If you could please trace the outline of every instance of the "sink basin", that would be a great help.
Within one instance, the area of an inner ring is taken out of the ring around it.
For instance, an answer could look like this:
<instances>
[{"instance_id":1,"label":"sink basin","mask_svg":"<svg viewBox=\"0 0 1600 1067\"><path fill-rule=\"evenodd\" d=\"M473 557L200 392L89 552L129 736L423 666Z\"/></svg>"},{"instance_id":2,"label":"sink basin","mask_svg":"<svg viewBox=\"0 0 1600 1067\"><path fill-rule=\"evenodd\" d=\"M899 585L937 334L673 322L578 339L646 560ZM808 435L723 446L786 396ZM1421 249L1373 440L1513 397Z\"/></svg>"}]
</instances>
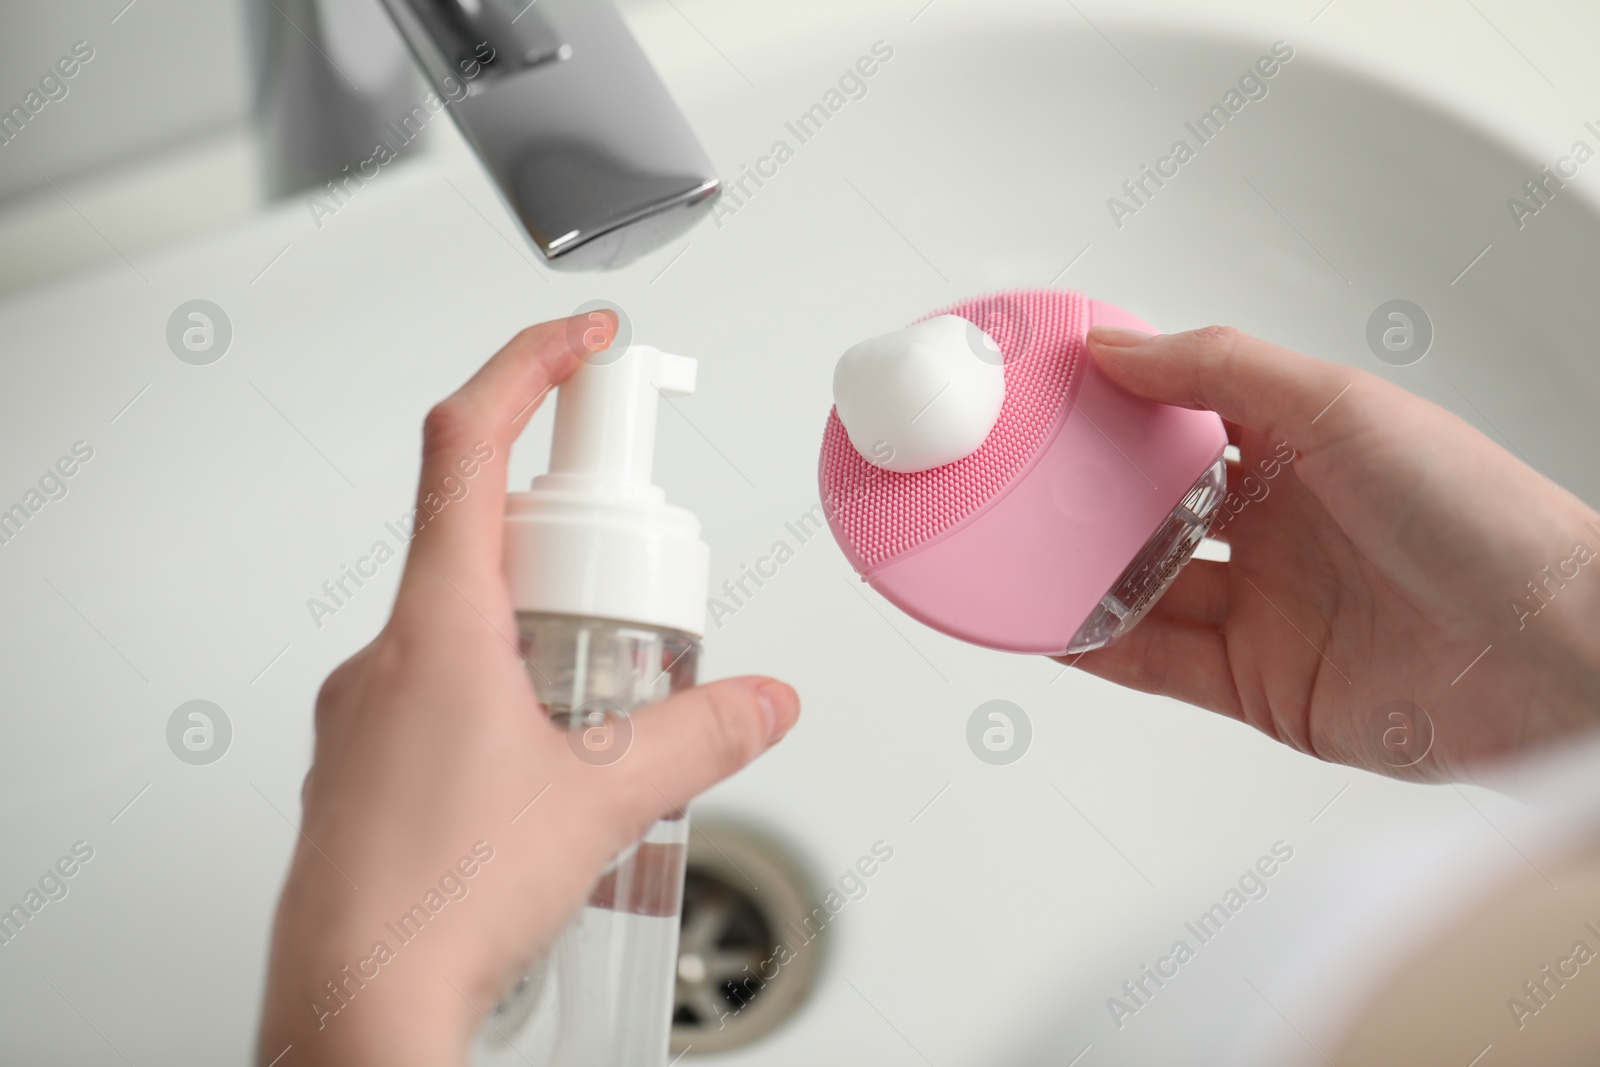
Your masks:
<instances>
[{"instance_id":1,"label":"sink basin","mask_svg":"<svg viewBox=\"0 0 1600 1067\"><path fill-rule=\"evenodd\" d=\"M786 541L794 556L706 634L705 677L761 671L793 681L806 702L803 723L779 749L702 800L701 809L780 829L824 888L882 841L894 854L837 917L820 985L792 1021L717 1064L987 1064L1049 1020L1066 1063L1183 1062L1182 1010L1116 1028L1104 1003L1166 937L1279 840L1309 857L1402 819L1452 821L1466 808L1460 790L1408 785L1308 759L1242 726L1040 661L965 647L913 623L858 582L830 538L815 531L815 468L834 358L847 346L970 293L1028 285L1079 288L1169 330L1223 321L1307 352L1377 372L1457 412L1591 503L1600 502L1600 366L1591 355L1600 317L1592 292L1600 214L1582 175L1519 228L1505 202L1564 151L1322 35L1341 9L1285 29L1263 14L1214 30L1022 3L871 6L765 36L720 7L653 8L637 17L646 49L675 50L662 72L737 196L715 221L617 275L556 275L537 267L461 150L386 171L318 227L301 203L200 242L17 296L0 305L0 330L14 356L0 424L5 492L15 497L79 440L94 458L5 548L7 742L0 754L0 893L19 893L79 839L95 850L70 887L0 953L6 1049L20 1063L249 1062L271 908L294 840L317 683L382 624L400 568L391 564L334 615L314 618L306 605L410 503L422 415L519 327L606 297L623 307L638 339L701 358L700 393L665 404L656 469L670 499L700 514L713 552L712 588ZM1129 215L1106 206L1158 159L1280 39L1294 50L1266 87ZM1380 361L1365 339L1373 311L1396 298L1414 302L1432 323L1432 347L1407 366ZM1012 701L1032 724L1029 751L1006 766L976 759L966 740L969 715L990 700ZM211 700L232 726L225 757L201 766L174 758L164 731L176 707ZM232 325L226 355L203 366L174 357L165 332L174 308L211 300ZM545 469L548 409L513 454L514 483ZM879 41L875 71L823 121L812 110ZM716 52L719 26L742 44Z\"/></svg>"}]
</instances>

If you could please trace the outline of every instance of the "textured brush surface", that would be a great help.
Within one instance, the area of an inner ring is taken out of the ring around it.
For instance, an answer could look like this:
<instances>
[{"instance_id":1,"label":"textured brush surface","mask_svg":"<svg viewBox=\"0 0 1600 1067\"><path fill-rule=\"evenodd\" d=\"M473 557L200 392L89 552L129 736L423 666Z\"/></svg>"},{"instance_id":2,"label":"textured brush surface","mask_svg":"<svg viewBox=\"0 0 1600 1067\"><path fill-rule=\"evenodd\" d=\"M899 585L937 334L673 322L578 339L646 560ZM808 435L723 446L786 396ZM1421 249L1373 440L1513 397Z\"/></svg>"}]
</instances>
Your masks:
<instances>
[{"instance_id":1,"label":"textured brush surface","mask_svg":"<svg viewBox=\"0 0 1600 1067\"><path fill-rule=\"evenodd\" d=\"M837 536L859 570L867 571L951 529L976 513L1021 474L1060 418L1083 355L1083 337L1087 330L1089 301L1075 291L1021 290L971 299L928 315L956 314L977 324L997 342L1005 361L1006 396L996 426L977 451L951 464L912 474L890 472L872 465L854 449L836 411L830 413L823 439L820 474L822 497Z\"/></svg>"}]
</instances>

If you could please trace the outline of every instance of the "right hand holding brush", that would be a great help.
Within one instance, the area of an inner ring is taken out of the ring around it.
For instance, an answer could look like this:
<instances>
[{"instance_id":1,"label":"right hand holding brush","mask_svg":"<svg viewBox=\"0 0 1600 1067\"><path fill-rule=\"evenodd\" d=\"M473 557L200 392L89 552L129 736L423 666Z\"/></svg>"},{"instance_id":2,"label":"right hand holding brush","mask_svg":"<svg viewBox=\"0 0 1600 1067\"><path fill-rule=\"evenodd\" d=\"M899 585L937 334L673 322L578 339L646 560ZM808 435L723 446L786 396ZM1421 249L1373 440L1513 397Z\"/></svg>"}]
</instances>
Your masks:
<instances>
[{"instance_id":1,"label":"right hand holding brush","mask_svg":"<svg viewBox=\"0 0 1600 1067\"><path fill-rule=\"evenodd\" d=\"M1242 456L1229 468L1229 517L1219 523L1230 561L1194 560L1143 621L1117 644L1063 661L1130 688L1168 695L1238 719L1313 756L1404 777L1452 780L1484 761L1600 722L1600 515L1459 418L1369 373L1309 358L1221 326L1166 336L1097 327L1088 336L1089 353L1112 379L1140 397L1219 412ZM1384 708L1424 710L1434 732L1426 755L1414 764L1387 749Z\"/></svg>"}]
</instances>

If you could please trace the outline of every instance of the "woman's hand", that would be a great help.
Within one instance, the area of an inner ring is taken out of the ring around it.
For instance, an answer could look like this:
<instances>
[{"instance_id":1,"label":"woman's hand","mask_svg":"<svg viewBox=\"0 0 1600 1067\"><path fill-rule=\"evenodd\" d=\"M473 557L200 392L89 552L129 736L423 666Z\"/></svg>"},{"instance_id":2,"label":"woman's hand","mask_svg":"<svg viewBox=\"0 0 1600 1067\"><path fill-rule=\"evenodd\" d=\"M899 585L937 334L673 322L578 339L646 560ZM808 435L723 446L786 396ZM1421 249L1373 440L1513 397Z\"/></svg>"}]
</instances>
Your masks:
<instances>
[{"instance_id":1,"label":"woman's hand","mask_svg":"<svg viewBox=\"0 0 1600 1067\"><path fill-rule=\"evenodd\" d=\"M1223 327L1151 337L1128 330L1097 328L1089 333L1089 352L1112 379L1139 396L1220 413L1242 456L1229 470L1230 497L1218 526L1232 550L1229 562L1192 561L1146 619L1117 644L1066 661L1129 687L1168 695L1234 717L1319 758L1406 777L1456 778L1474 764L1600 722L1600 516L1455 416L1368 373L1317 361Z\"/></svg>"},{"instance_id":2,"label":"woman's hand","mask_svg":"<svg viewBox=\"0 0 1600 1067\"><path fill-rule=\"evenodd\" d=\"M685 691L632 717L633 741L625 758L604 767L585 763L570 751L564 732L549 723L526 676L502 566L502 528L509 449L544 394L573 371L580 359L565 321L537 325L519 334L426 419L418 508L424 524L413 540L391 618L375 640L330 674L316 702L316 753L303 789L303 826L276 917L259 1054L262 1065L464 1064L473 1035L502 992L553 940L584 900L605 865L653 823L764 751L795 724L799 700L788 686L760 677L729 679Z\"/></svg>"}]
</instances>

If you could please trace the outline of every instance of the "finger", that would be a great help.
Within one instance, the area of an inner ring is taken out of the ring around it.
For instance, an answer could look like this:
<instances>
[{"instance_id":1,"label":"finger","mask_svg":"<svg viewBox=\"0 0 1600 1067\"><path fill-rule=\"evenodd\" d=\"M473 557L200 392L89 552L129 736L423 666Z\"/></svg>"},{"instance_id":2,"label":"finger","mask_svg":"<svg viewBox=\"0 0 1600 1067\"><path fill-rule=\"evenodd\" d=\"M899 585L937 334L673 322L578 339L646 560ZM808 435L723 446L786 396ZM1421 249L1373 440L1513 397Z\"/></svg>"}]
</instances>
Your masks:
<instances>
[{"instance_id":1,"label":"finger","mask_svg":"<svg viewBox=\"0 0 1600 1067\"><path fill-rule=\"evenodd\" d=\"M1320 361L1258 339L1228 327L1213 326L1182 333L1152 336L1121 328L1095 327L1088 332L1088 350L1109 377L1136 395L1174 405L1216 411L1224 420L1289 443L1299 450L1308 452L1317 442L1321 417L1362 374L1354 369Z\"/></svg>"},{"instance_id":2,"label":"finger","mask_svg":"<svg viewBox=\"0 0 1600 1067\"><path fill-rule=\"evenodd\" d=\"M513 442L548 392L572 373L584 352L575 340L582 334L570 327L571 320L555 320L524 329L482 366L468 382L430 411L424 423L423 461L417 501L416 524L402 588L431 570L454 575L497 576L500 570L507 459Z\"/></svg>"},{"instance_id":3,"label":"finger","mask_svg":"<svg viewBox=\"0 0 1600 1067\"><path fill-rule=\"evenodd\" d=\"M358 694L366 674L366 667L378 642L382 637L382 632L332 670L319 689L314 704L314 722L319 736L326 734L332 727L342 708L348 706Z\"/></svg>"},{"instance_id":4,"label":"finger","mask_svg":"<svg viewBox=\"0 0 1600 1067\"><path fill-rule=\"evenodd\" d=\"M1059 661L1128 688L1167 696L1235 718L1242 718L1241 706L1228 658L1225 638L1218 629L1168 620L1153 613L1113 645L1073 657L1058 657Z\"/></svg>"},{"instance_id":5,"label":"finger","mask_svg":"<svg viewBox=\"0 0 1600 1067\"><path fill-rule=\"evenodd\" d=\"M632 716L633 737L630 751L612 768L625 774L629 784L622 791L634 817L649 820L680 810L696 795L742 768L791 730L799 714L799 699L792 687L765 677L751 676L720 681L685 690Z\"/></svg>"}]
</instances>

